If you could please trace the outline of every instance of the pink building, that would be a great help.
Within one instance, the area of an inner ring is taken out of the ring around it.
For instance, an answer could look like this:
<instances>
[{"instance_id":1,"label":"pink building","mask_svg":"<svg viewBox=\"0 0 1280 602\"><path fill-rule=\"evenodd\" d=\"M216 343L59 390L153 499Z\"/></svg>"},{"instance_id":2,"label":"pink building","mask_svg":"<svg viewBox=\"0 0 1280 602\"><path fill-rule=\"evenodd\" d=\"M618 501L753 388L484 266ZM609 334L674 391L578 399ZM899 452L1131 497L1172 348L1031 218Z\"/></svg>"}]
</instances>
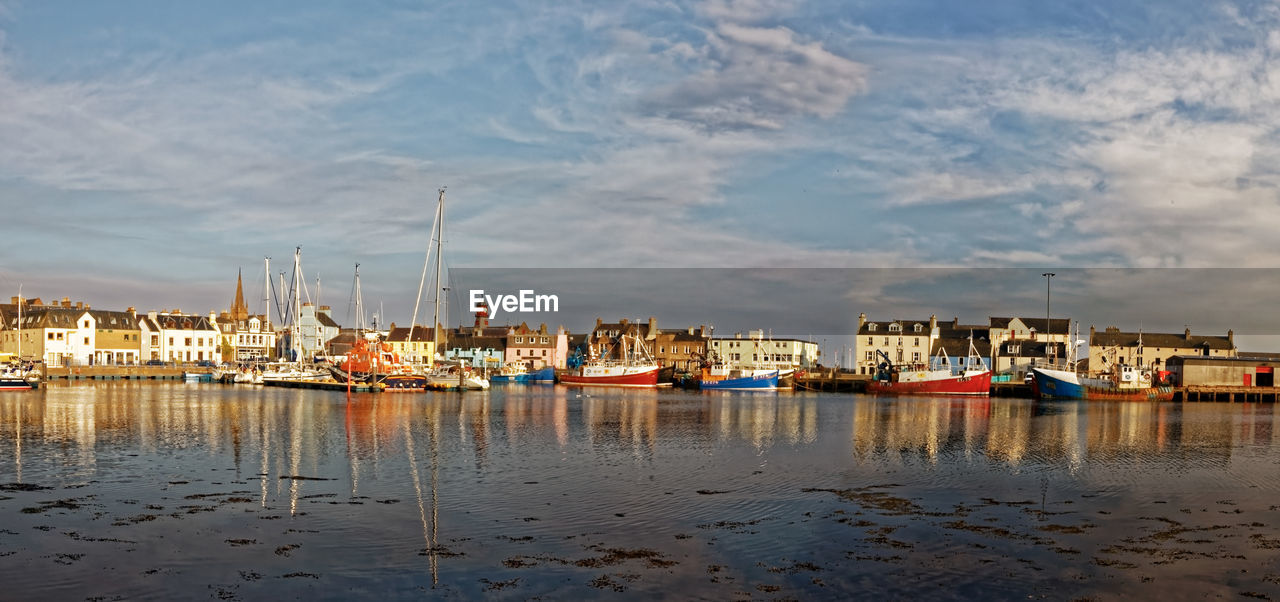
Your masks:
<instances>
[{"instance_id":1,"label":"pink building","mask_svg":"<svg viewBox=\"0 0 1280 602\"><path fill-rule=\"evenodd\" d=\"M554 333L549 333L545 322L537 330L530 328L525 322L507 331L504 364L517 363L524 363L532 369L537 369L551 365L557 368L565 368L568 351L568 338L567 333L562 326Z\"/></svg>"}]
</instances>

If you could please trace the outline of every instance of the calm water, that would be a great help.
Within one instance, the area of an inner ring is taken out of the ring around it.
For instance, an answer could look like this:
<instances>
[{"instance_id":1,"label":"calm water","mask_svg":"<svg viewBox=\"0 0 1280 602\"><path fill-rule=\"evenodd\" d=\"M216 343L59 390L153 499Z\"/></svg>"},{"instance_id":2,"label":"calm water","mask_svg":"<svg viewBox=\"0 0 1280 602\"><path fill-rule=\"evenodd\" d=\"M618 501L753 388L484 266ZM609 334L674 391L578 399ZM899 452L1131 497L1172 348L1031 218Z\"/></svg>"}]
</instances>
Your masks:
<instances>
[{"instance_id":1,"label":"calm water","mask_svg":"<svg viewBox=\"0 0 1280 602\"><path fill-rule=\"evenodd\" d=\"M725 599L958 598L1006 599L1280 597L1280 438L1274 404L1040 404L1026 400L885 399L839 394L650 392L515 386L482 394L355 395L275 389L125 382L54 385L36 392L0 393L0 599L349 599L356 596L545 599L645 597Z\"/></svg>"}]
</instances>

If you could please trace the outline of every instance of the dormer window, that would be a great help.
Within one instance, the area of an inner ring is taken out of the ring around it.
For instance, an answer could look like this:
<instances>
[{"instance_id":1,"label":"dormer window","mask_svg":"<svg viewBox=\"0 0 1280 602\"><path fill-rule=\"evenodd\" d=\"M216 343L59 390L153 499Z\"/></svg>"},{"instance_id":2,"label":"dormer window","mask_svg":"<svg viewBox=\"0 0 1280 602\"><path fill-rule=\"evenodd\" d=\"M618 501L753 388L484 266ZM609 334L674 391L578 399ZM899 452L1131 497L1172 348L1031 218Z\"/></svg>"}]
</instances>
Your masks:
<instances>
[{"instance_id":1,"label":"dormer window","mask_svg":"<svg viewBox=\"0 0 1280 602\"><path fill-rule=\"evenodd\" d=\"M873 323L869 323L871 324L868 324L868 331L872 331L873 332L877 330L877 324Z\"/></svg>"},{"instance_id":2,"label":"dormer window","mask_svg":"<svg viewBox=\"0 0 1280 602\"><path fill-rule=\"evenodd\" d=\"M894 323L889 325L889 330L892 332L896 332L901 331L901 325L896 323Z\"/></svg>"},{"instance_id":3,"label":"dormer window","mask_svg":"<svg viewBox=\"0 0 1280 602\"><path fill-rule=\"evenodd\" d=\"M914 331L917 332L921 332L922 330L922 325L920 324L915 324L914 327Z\"/></svg>"}]
</instances>

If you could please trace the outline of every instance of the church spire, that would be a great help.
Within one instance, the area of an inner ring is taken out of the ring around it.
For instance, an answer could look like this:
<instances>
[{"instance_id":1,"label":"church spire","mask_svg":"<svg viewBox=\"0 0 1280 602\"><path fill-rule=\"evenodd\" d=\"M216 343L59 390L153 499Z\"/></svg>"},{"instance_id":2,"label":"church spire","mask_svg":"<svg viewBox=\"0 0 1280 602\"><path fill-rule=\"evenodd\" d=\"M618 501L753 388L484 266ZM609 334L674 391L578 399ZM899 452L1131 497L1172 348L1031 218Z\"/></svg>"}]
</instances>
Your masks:
<instances>
[{"instance_id":1,"label":"church spire","mask_svg":"<svg viewBox=\"0 0 1280 602\"><path fill-rule=\"evenodd\" d=\"M236 321L240 321L247 320L249 314L247 306L244 300L242 282L241 271L238 269L237 280L237 284L235 296L230 312L232 319Z\"/></svg>"}]
</instances>

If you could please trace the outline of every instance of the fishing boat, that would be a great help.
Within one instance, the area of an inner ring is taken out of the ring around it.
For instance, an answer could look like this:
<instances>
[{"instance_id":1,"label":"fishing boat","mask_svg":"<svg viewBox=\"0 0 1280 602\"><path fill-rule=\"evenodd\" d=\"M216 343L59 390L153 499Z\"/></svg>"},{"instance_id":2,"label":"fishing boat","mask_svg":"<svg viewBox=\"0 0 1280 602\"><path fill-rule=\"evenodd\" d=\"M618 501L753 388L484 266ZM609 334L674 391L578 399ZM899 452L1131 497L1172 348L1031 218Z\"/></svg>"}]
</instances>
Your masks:
<instances>
[{"instance_id":1,"label":"fishing boat","mask_svg":"<svg viewBox=\"0 0 1280 602\"><path fill-rule=\"evenodd\" d=\"M589 346L592 356L580 366L561 375L559 382L566 385L588 386L635 387L654 388L658 386L658 374L661 367L649 354L642 341L637 337L623 335L619 342L622 346L621 359L602 359L594 357L594 348ZM633 344L628 347L627 340L632 340Z\"/></svg>"},{"instance_id":2,"label":"fishing boat","mask_svg":"<svg viewBox=\"0 0 1280 602\"><path fill-rule=\"evenodd\" d=\"M703 367L698 387L704 390L778 390L780 370L774 369L770 370L754 369L731 368L724 363Z\"/></svg>"},{"instance_id":3,"label":"fishing boat","mask_svg":"<svg viewBox=\"0 0 1280 602\"><path fill-rule=\"evenodd\" d=\"M547 366L529 373L529 382L534 383L554 383L556 370L554 366Z\"/></svg>"},{"instance_id":4,"label":"fishing boat","mask_svg":"<svg viewBox=\"0 0 1280 602\"><path fill-rule=\"evenodd\" d=\"M1044 400L1132 401L1173 401L1174 388L1166 386L1153 386L1152 372L1133 365L1121 364L1109 374L1098 377L1089 377L1073 371L1044 368L1032 368L1033 385L1037 399Z\"/></svg>"},{"instance_id":5,"label":"fishing boat","mask_svg":"<svg viewBox=\"0 0 1280 602\"><path fill-rule=\"evenodd\" d=\"M532 374L528 371L528 367L522 363L516 363L512 362L502 366L496 374L492 374L489 380L494 383L527 383L531 381Z\"/></svg>"},{"instance_id":6,"label":"fishing boat","mask_svg":"<svg viewBox=\"0 0 1280 602\"><path fill-rule=\"evenodd\" d=\"M427 388L435 390L457 391L478 390L486 390L490 388L490 381L481 374L475 370L464 360L440 360L430 373L426 375Z\"/></svg>"},{"instance_id":7,"label":"fishing boat","mask_svg":"<svg viewBox=\"0 0 1280 602\"><path fill-rule=\"evenodd\" d=\"M969 344L969 354L961 366L953 367L947 354L941 347L930 365L895 365L884 351L876 350L881 358L874 379L867 384L867 392L873 394L896 395L965 395L986 396L990 395L991 372L983 363L970 339Z\"/></svg>"}]
</instances>

